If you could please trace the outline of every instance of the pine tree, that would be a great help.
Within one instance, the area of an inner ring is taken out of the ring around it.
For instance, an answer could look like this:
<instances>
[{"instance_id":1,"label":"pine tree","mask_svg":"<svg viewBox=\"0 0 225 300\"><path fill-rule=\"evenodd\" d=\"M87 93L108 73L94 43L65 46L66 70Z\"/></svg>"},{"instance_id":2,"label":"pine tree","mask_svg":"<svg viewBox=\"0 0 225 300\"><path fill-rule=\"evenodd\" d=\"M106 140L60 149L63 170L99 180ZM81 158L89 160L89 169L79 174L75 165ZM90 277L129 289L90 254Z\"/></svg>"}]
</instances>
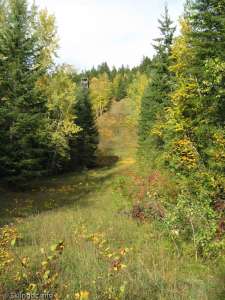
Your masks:
<instances>
[{"instance_id":1,"label":"pine tree","mask_svg":"<svg viewBox=\"0 0 225 300\"><path fill-rule=\"evenodd\" d=\"M47 156L46 149L44 145L47 138L44 129L46 118L46 101L36 87L36 83L38 79L45 71L40 64L41 51L40 42L34 28L37 24L37 12L35 7L29 8L26 0L8 0L6 8L6 16L1 24L0 35L0 134L1 138L0 149L0 175L4 176L13 181L42 174L44 170L43 166Z\"/></svg>"},{"instance_id":2,"label":"pine tree","mask_svg":"<svg viewBox=\"0 0 225 300\"><path fill-rule=\"evenodd\" d=\"M89 90L85 88L80 88L77 94L76 99L75 112L74 112L77 117L75 121L77 126L81 128L80 132L77 134L75 138L71 139L70 144L71 154L70 152L71 159L70 164L73 168L80 167L93 167L96 162L96 152L99 140L98 135L98 131L95 123L94 116L92 110L91 102L89 94Z\"/></svg>"}]
</instances>

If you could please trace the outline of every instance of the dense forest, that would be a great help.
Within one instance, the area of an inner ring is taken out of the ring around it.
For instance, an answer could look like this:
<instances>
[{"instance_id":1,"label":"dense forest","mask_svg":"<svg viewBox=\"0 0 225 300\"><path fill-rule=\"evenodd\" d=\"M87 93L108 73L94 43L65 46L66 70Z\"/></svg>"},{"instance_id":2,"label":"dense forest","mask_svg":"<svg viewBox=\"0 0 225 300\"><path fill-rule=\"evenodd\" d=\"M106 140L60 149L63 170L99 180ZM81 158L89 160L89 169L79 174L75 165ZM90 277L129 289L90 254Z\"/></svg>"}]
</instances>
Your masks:
<instances>
[{"instance_id":1,"label":"dense forest","mask_svg":"<svg viewBox=\"0 0 225 300\"><path fill-rule=\"evenodd\" d=\"M187 1L179 21L179 34L166 6L159 20L160 36L153 41L154 57L143 57L141 64L133 68L126 66L110 68L106 62L89 70L78 71L71 65L55 63L59 44L55 17L25 0L0 0L0 211L0 294L21 292L28 296L32 293L50 293L52 299L144 299L224 299L225 241L225 0L199 0ZM95 208L81 205L86 195L91 204L95 197L102 200ZM108 226L114 228L115 232L107 231ZM127 242L128 247L120 245L121 241ZM14 213L17 207L24 213ZM86 253L86 257L80 256L79 251ZM50 241L50 255L46 249ZM46 235L47 240L42 240L41 235ZM73 254L72 244L78 254ZM72 235L78 234L75 242Z\"/></svg>"}]
</instances>

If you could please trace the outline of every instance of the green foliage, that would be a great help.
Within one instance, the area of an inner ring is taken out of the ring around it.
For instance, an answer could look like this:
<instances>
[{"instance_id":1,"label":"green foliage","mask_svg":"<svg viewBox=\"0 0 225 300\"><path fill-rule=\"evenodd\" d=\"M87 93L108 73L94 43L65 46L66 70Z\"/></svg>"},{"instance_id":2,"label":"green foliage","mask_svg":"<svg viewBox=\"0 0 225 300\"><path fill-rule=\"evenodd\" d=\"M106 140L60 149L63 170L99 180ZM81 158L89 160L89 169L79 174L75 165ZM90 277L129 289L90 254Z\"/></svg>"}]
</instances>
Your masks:
<instances>
[{"instance_id":1,"label":"green foliage","mask_svg":"<svg viewBox=\"0 0 225 300\"><path fill-rule=\"evenodd\" d=\"M18 185L25 184L29 179L39 177L57 171L62 170L71 158L70 143L81 129L76 123L75 107L76 103L76 94L75 73L72 67L66 65L55 67L54 60L58 46L58 41L54 16L48 14L46 10L39 11L35 5L29 6L27 0L8 0L0 3L0 125L0 133L1 137L0 150L0 177L9 183L13 183ZM83 133L88 135L82 139L90 139L90 133L81 120L80 122L85 127ZM92 159L94 149L90 152L91 158L86 152L87 165ZM86 118L90 117L92 125L92 114L86 114ZM81 152L76 154L81 158ZM91 132L93 126L89 124Z\"/></svg>"},{"instance_id":2,"label":"green foliage","mask_svg":"<svg viewBox=\"0 0 225 300\"><path fill-rule=\"evenodd\" d=\"M139 140L141 157L144 154L147 158L150 148L154 149L151 152L162 150L163 143L161 135L158 133L165 119L164 112L165 107L169 104L169 93L171 89L171 76L169 70L169 65L170 63L169 56L171 49L172 39L175 29L172 25L172 22L169 17L167 8L165 8L165 14L162 20L159 20L160 25L161 37L155 40L157 42L154 46L157 52L152 62L151 81L146 89L141 102L141 110L139 124Z\"/></svg>"},{"instance_id":3,"label":"green foliage","mask_svg":"<svg viewBox=\"0 0 225 300\"><path fill-rule=\"evenodd\" d=\"M144 73L148 75L152 74L151 73L152 64L152 60L148 57L143 57L143 59L139 67L138 68L138 69L140 73Z\"/></svg>"},{"instance_id":4,"label":"green foliage","mask_svg":"<svg viewBox=\"0 0 225 300\"><path fill-rule=\"evenodd\" d=\"M40 25L39 18L36 7L29 8L25 0L11 1L6 2L5 17L1 24L0 37L0 100L1 104L0 109L0 133L1 137L0 156L0 175L5 177L9 181L13 181L40 175L46 171L44 165L47 156L48 146L46 143L48 138L45 128L47 120L47 102L36 86L36 82L46 70L46 66L41 64L42 59L45 46L42 42L42 38L38 33L37 29Z\"/></svg>"},{"instance_id":5,"label":"green foliage","mask_svg":"<svg viewBox=\"0 0 225 300\"><path fill-rule=\"evenodd\" d=\"M70 139L70 154L71 160L70 165L74 166L80 166L93 167L96 162L96 152L99 140L98 135L98 131L96 126L89 93L89 90L85 89L79 89L76 96L76 100L77 102L74 111L75 116L77 116L75 122L81 129L78 133L74 138Z\"/></svg>"},{"instance_id":6,"label":"green foliage","mask_svg":"<svg viewBox=\"0 0 225 300\"><path fill-rule=\"evenodd\" d=\"M224 13L220 8L221 2L209 1L206 6L205 1L197 0L191 6L190 10L186 12L186 18L181 20L181 35L175 39L172 47L165 52L166 42L159 38L159 45L155 48L158 52L156 73L152 75L152 81L142 101L142 111L140 123L140 141L146 148L147 155L156 163L158 159L173 172L178 180L180 191L175 199L165 199L166 215L166 223L171 229L179 232L179 237L194 242L196 260L200 254L205 256L220 255L224 249L224 232L223 228L224 208L221 208L224 201L224 172L225 168L224 153L224 61L221 49L223 47L221 25L224 18ZM174 75L173 81L169 80L169 71ZM161 22L161 29L164 33L166 26ZM210 37L216 38L216 42L212 45ZM170 58L166 54L171 53ZM165 40L171 41L170 37Z\"/></svg>"},{"instance_id":7,"label":"green foliage","mask_svg":"<svg viewBox=\"0 0 225 300\"><path fill-rule=\"evenodd\" d=\"M173 36L175 31L175 27L171 25L173 25L173 21L170 19L167 6L165 6L165 10L161 20L160 18L158 21L160 25L159 28L161 35L161 37L155 39L156 44L153 45L160 59L160 65L163 62L167 64L168 59L167 55L170 54L171 45L173 41Z\"/></svg>"},{"instance_id":8,"label":"green foliage","mask_svg":"<svg viewBox=\"0 0 225 300\"><path fill-rule=\"evenodd\" d=\"M191 32L192 42L198 59L198 63L200 64L204 63L205 59L212 58L212 59L219 58L224 61L225 55L224 51L225 45L225 34L224 30L225 12L225 5L224 0L207 0L209 1L201 0L194 0L189 6L189 11L188 11L190 23L192 28L192 34Z\"/></svg>"},{"instance_id":9,"label":"green foliage","mask_svg":"<svg viewBox=\"0 0 225 300\"><path fill-rule=\"evenodd\" d=\"M100 74L107 74L110 79L111 72L109 67L107 63L108 62L103 62L102 64L97 67L97 73Z\"/></svg>"},{"instance_id":10,"label":"green foliage","mask_svg":"<svg viewBox=\"0 0 225 300\"><path fill-rule=\"evenodd\" d=\"M74 111L76 105L75 96L77 88L71 77L71 74L66 66L62 66L57 68L54 72L41 78L38 82L38 87L46 97L47 101L47 106L48 124L47 129L49 136L49 145L52 150L49 154L49 163L48 168L51 172L59 170L63 168L66 162L70 161L70 141L80 130L79 126L75 122L76 117Z\"/></svg>"},{"instance_id":11,"label":"green foliage","mask_svg":"<svg viewBox=\"0 0 225 300\"><path fill-rule=\"evenodd\" d=\"M119 101L125 98L127 94L127 80L126 75L125 75L121 73L116 73L118 74L114 77L113 84L113 95L117 101Z\"/></svg>"},{"instance_id":12,"label":"green foliage","mask_svg":"<svg viewBox=\"0 0 225 300\"><path fill-rule=\"evenodd\" d=\"M169 166L184 176L183 179L186 189L185 196L182 194L178 197L177 206L178 211L174 210L176 216L183 220L181 214L190 215L188 210L192 211L194 222L190 224L195 232L195 241L197 249L202 254L206 255L219 254L224 248L223 229L221 232L220 223L225 211L216 211L215 207L220 200L224 191L224 169L225 165L224 158L224 110L223 99L225 95L223 73L224 64L221 60L219 46L208 44L207 45L213 49L205 51L206 45L201 43L202 27L198 27L191 21L196 19L195 13L199 13L199 21L209 9L205 7L205 13L202 11L201 1L196 1L195 6L195 12L191 12L190 23L188 18L182 22L182 36L178 38L173 47L172 55L174 63L171 69L176 75L176 88L171 96L172 101L171 106L167 111L167 121L164 125L165 131L165 137L167 154L166 160ZM214 18L215 28L217 28L217 22ZM204 26L207 33L207 21ZM215 53L218 57L214 58Z\"/></svg>"},{"instance_id":13,"label":"green foliage","mask_svg":"<svg viewBox=\"0 0 225 300\"><path fill-rule=\"evenodd\" d=\"M140 151L142 161L146 156L152 167L168 167L178 181L179 191L175 199L165 196L164 203L166 211L165 222L170 229L179 233L179 238L193 242L196 259L201 255L207 256L220 255L224 249L224 219L224 200L225 182L224 173L225 169L224 150L224 119L225 111L224 98L225 94L224 83L224 44L223 40L224 34L224 1L207 1L195 0L186 9L185 18L181 20L181 35L177 37L172 46L172 39L173 29L166 10L164 21L160 21L162 38L155 40L159 43L155 46L157 53L153 61L154 72L151 73L152 79L150 84L146 91L142 101L139 129Z\"/></svg>"}]
</instances>

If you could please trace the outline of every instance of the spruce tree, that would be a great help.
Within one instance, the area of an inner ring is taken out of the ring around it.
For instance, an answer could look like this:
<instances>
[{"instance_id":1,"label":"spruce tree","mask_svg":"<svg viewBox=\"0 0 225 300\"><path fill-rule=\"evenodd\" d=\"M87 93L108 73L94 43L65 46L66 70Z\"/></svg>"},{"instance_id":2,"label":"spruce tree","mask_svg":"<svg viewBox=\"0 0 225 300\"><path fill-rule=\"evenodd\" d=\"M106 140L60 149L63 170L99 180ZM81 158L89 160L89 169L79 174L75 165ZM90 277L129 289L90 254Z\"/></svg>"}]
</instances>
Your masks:
<instances>
[{"instance_id":1,"label":"spruce tree","mask_svg":"<svg viewBox=\"0 0 225 300\"><path fill-rule=\"evenodd\" d=\"M46 120L46 101L36 87L37 80L44 71L39 64L39 60L41 52L38 36L33 29L36 19L36 8L29 9L26 0L8 0L5 9L6 14L4 19L1 23L0 36L0 136L1 140L0 145L0 176L3 176L12 181L23 179L39 175L43 173L43 165L47 156L44 144L46 137L44 130L44 124Z\"/></svg>"},{"instance_id":2,"label":"spruce tree","mask_svg":"<svg viewBox=\"0 0 225 300\"><path fill-rule=\"evenodd\" d=\"M189 6L189 15L190 23L192 27L192 41L196 51L199 60L202 61L208 58L214 58L218 57L223 61L225 58L225 29L224 31L225 23L225 0L194 0Z\"/></svg>"},{"instance_id":3,"label":"spruce tree","mask_svg":"<svg viewBox=\"0 0 225 300\"><path fill-rule=\"evenodd\" d=\"M192 29L190 36L192 46L195 50L195 57L196 57L194 65L195 75L198 81L198 84L212 80L213 72L206 71L207 68L217 68L217 76L222 76L221 83L215 82L208 95L204 97L204 110L211 111L211 122L216 122L218 125L223 126L225 121L225 96L224 98L225 91L224 76L222 75L222 71L225 59L225 0L196 0L191 3L188 10L189 16L189 21Z\"/></svg>"},{"instance_id":4,"label":"spruce tree","mask_svg":"<svg viewBox=\"0 0 225 300\"><path fill-rule=\"evenodd\" d=\"M142 61L139 67L138 68L141 73L146 73L144 74L150 75L152 65L152 61L151 58L147 57L143 57Z\"/></svg>"},{"instance_id":5,"label":"spruce tree","mask_svg":"<svg viewBox=\"0 0 225 300\"><path fill-rule=\"evenodd\" d=\"M86 88L80 88L78 92L76 97L75 114L76 117L75 124L81 128L80 132L70 141L71 154L71 160L70 164L73 168L80 167L93 167L96 162L96 152L99 140L98 131L96 126L91 104L89 93L89 90Z\"/></svg>"},{"instance_id":6,"label":"spruce tree","mask_svg":"<svg viewBox=\"0 0 225 300\"><path fill-rule=\"evenodd\" d=\"M117 70L115 66L112 67L111 75L111 79L112 81L115 77L117 73Z\"/></svg>"},{"instance_id":7,"label":"spruce tree","mask_svg":"<svg viewBox=\"0 0 225 300\"><path fill-rule=\"evenodd\" d=\"M122 72L118 72L115 77L113 83L113 96L115 97L116 101L119 101L123 99L127 96L127 85L128 85L126 81L126 77L125 76L124 71L120 71Z\"/></svg>"},{"instance_id":8,"label":"spruce tree","mask_svg":"<svg viewBox=\"0 0 225 300\"><path fill-rule=\"evenodd\" d=\"M188 20L191 27L191 31L189 35L190 43L194 52L195 58L189 72L196 82L197 86L198 97L188 107L192 110L190 116L194 116L191 121L195 130L192 135L195 141L198 145L198 150L204 163L211 165L212 170L216 165L219 166L220 171L224 172L225 167L221 157L217 153L218 149L222 149L224 137L215 141L215 136L225 136L220 132L224 132L225 116L225 77L224 73L225 65L225 0L195 0L188 6Z\"/></svg>"},{"instance_id":9,"label":"spruce tree","mask_svg":"<svg viewBox=\"0 0 225 300\"><path fill-rule=\"evenodd\" d=\"M110 69L107 63L108 62L104 62L100 65L99 65L97 69L98 75L100 74L104 74L105 72L110 78L111 73Z\"/></svg>"},{"instance_id":10,"label":"spruce tree","mask_svg":"<svg viewBox=\"0 0 225 300\"><path fill-rule=\"evenodd\" d=\"M157 122L162 122L164 115L164 108L168 105L169 101L169 93L171 89L170 82L170 73L169 71L170 59L169 59L173 37L174 31L175 33L175 28L169 16L167 7L165 7L165 12L163 16L162 20L159 20L161 36L154 41L157 42L153 45L156 51L156 54L153 59L151 63L152 66L150 83L142 99L139 126L139 143L141 148L148 156L149 146L161 147L162 143L162 140L158 138L156 139L152 136L151 131Z\"/></svg>"}]
</instances>

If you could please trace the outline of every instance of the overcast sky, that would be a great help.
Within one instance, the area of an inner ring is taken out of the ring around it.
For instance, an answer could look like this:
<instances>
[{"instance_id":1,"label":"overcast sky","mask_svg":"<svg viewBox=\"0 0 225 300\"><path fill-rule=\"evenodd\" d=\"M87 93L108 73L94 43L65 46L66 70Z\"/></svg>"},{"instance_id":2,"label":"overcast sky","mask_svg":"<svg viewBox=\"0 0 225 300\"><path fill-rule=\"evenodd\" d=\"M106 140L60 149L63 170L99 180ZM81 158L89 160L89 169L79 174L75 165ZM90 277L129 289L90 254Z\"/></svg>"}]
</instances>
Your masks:
<instances>
[{"instance_id":1,"label":"overcast sky","mask_svg":"<svg viewBox=\"0 0 225 300\"><path fill-rule=\"evenodd\" d=\"M55 14L60 40L59 61L74 65L78 69L90 68L99 64L106 60L110 66L114 65L118 68L121 64L132 66L139 64L143 56L152 56L153 50L151 44L153 39L158 36L158 25L157 21L164 9L165 0L36 0L36 4L41 8L47 8L49 12ZM183 6L184 0L167 0L170 15L176 23L183 10Z\"/></svg>"}]
</instances>

